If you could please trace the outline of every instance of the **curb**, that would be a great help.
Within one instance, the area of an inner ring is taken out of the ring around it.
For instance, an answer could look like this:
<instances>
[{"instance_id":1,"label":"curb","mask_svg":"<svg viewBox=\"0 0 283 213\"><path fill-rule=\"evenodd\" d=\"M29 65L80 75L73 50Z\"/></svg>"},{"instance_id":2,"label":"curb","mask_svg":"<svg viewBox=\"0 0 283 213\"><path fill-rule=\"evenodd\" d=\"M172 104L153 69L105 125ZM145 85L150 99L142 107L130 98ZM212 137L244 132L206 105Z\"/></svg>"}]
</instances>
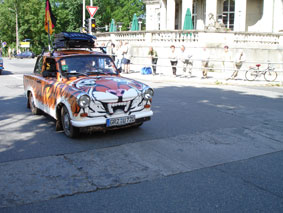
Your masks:
<instances>
[{"instance_id":1,"label":"curb","mask_svg":"<svg viewBox=\"0 0 283 213\"><path fill-rule=\"evenodd\" d=\"M249 81L241 79L233 80L228 80L228 81L222 77L223 78L215 78L211 72L208 79L201 79L201 76L193 76L190 78L179 75L177 75L177 77L166 75L161 74L157 75L143 75L138 72L132 72L128 74L121 73L121 77L122 76L126 78L130 78L142 81L147 81L155 83L175 83L199 85L219 85L240 86L254 86L275 87L283 87L283 82L278 81L272 82L266 82L265 80L261 80Z\"/></svg>"}]
</instances>

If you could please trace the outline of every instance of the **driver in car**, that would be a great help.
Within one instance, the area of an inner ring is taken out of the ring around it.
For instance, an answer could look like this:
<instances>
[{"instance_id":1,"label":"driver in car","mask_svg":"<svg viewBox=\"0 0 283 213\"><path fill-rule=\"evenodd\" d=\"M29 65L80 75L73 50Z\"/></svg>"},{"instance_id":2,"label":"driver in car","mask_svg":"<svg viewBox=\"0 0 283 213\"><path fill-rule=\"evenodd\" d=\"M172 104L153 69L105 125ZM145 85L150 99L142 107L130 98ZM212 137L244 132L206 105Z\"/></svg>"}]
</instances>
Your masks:
<instances>
[{"instance_id":1,"label":"driver in car","mask_svg":"<svg viewBox=\"0 0 283 213\"><path fill-rule=\"evenodd\" d=\"M95 71L96 64L95 61L91 60L87 61L85 64L84 71L85 73L93 71Z\"/></svg>"}]
</instances>

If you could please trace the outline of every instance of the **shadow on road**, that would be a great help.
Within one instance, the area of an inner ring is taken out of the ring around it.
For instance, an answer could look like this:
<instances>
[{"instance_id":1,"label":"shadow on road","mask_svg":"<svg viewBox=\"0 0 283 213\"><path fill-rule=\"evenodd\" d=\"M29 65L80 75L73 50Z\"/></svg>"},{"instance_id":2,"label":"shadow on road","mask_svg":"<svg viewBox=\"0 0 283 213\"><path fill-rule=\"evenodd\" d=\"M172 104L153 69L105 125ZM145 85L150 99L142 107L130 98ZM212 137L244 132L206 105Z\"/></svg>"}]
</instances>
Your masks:
<instances>
[{"instance_id":1,"label":"shadow on road","mask_svg":"<svg viewBox=\"0 0 283 213\"><path fill-rule=\"evenodd\" d=\"M221 88L176 87L172 86L155 89L155 96L153 102L153 107L154 115L151 121L147 122L140 128L131 128L122 130L112 131L106 133L96 132L91 134L83 133L79 139L71 139L66 137L63 132L55 132L55 121L47 115L35 116L31 114L29 109L26 108L26 98L22 96L13 97L8 99L0 96L0 162L4 162L23 159L79 152L94 149L98 149L143 141L174 137L179 135L192 134L205 131L213 131L223 128L243 127L264 122L271 125L275 121L281 125L283 120L282 112L283 100L283 95L271 98L263 96L250 95L245 92L240 92L225 90Z\"/></svg>"},{"instance_id":2,"label":"shadow on road","mask_svg":"<svg viewBox=\"0 0 283 213\"><path fill-rule=\"evenodd\" d=\"M13 75L13 72L6 70L2 70L2 74L0 76L3 75Z\"/></svg>"}]
</instances>

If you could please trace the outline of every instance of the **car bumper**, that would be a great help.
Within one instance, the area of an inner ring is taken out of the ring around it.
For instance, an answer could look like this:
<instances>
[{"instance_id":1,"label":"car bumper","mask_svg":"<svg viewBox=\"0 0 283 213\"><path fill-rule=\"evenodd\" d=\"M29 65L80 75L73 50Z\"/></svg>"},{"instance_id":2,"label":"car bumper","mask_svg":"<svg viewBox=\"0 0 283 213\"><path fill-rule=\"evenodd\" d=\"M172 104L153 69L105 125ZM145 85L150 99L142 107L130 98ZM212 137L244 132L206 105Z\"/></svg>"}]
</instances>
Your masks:
<instances>
[{"instance_id":1,"label":"car bumper","mask_svg":"<svg viewBox=\"0 0 283 213\"><path fill-rule=\"evenodd\" d=\"M95 119L81 120L82 121L71 120L72 125L75 127L84 127L101 126L106 126L107 119L105 118L93 118ZM153 114L153 112L151 111L145 111L147 112L142 112L134 113L131 115L135 115L136 122L131 124L134 125L138 123L145 121L150 119L142 119L145 118L150 118ZM123 127L122 125L121 128ZM118 128L120 127L115 127ZM129 126L128 124L127 126Z\"/></svg>"}]
</instances>

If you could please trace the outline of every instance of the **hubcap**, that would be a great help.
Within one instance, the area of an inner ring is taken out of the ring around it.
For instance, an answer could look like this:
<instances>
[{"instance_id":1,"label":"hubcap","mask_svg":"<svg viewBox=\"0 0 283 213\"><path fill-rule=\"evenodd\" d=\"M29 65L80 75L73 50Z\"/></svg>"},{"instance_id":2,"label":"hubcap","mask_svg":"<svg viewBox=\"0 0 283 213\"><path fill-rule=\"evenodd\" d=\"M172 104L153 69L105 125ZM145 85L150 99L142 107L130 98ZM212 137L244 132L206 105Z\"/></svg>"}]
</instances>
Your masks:
<instances>
[{"instance_id":1,"label":"hubcap","mask_svg":"<svg viewBox=\"0 0 283 213\"><path fill-rule=\"evenodd\" d=\"M34 107L34 102L33 95L30 95L30 105L31 109L34 109L35 105Z\"/></svg>"},{"instance_id":2,"label":"hubcap","mask_svg":"<svg viewBox=\"0 0 283 213\"><path fill-rule=\"evenodd\" d=\"M68 118L68 113L65 113L64 116L64 125L65 129L69 130L70 125L69 116Z\"/></svg>"}]
</instances>

